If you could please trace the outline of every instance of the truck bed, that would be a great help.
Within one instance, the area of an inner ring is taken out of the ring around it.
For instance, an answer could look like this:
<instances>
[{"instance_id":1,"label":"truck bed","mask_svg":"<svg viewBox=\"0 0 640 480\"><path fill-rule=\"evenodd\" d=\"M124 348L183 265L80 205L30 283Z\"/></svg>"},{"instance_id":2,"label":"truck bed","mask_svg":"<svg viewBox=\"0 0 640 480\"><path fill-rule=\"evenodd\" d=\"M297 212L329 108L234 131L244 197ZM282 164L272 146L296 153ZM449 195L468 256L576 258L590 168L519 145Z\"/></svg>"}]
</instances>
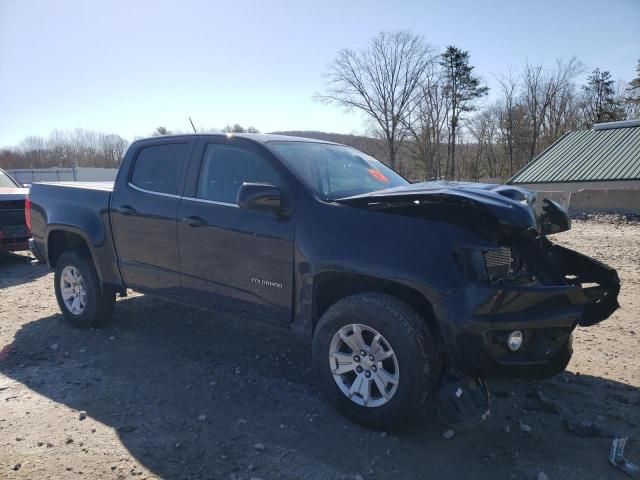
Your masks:
<instances>
[{"instance_id":1,"label":"truck bed","mask_svg":"<svg viewBox=\"0 0 640 480\"><path fill-rule=\"evenodd\" d=\"M112 192L114 186L114 182L39 182L32 185L32 189L36 185L58 186L63 187L71 187L81 189L98 190Z\"/></svg>"},{"instance_id":2,"label":"truck bed","mask_svg":"<svg viewBox=\"0 0 640 480\"><path fill-rule=\"evenodd\" d=\"M94 245L93 253L98 269L107 280L118 279L115 264L115 253L111 234L109 208L113 186L113 182L44 182L32 184L29 192L32 208L31 212L32 226L33 252L38 259L51 261L52 252L48 251L50 246L48 231L51 227L81 234L88 245Z\"/></svg>"}]
</instances>

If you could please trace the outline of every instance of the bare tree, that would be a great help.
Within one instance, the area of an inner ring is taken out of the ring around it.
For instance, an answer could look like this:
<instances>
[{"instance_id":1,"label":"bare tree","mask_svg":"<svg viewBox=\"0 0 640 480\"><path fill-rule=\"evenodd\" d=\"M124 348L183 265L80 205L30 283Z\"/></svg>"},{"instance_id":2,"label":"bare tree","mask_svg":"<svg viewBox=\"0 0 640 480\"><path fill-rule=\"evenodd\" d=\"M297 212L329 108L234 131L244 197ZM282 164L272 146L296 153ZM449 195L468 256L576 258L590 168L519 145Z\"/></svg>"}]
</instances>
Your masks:
<instances>
[{"instance_id":1,"label":"bare tree","mask_svg":"<svg viewBox=\"0 0 640 480\"><path fill-rule=\"evenodd\" d=\"M580 116L578 98L573 84L569 84L557 92L551 99L542 125L543 137L543 143L545 147L555 141L568 131L578 129L580 122Z\"/></svg>"},{"instance_id":2,"label":"bare tree","mask_svg":"<svg viewBox=\"0 0 640 480\"><path fill-rule=\"evenodd\" d=\"M20 147L23 153L23 158L26 168L41 168L47 166L48 161L48 152L44 138L33 135L27 137L21 142Z\"/></svg>"},{"instance_id":3,"label":"bare tree","mask_svg":"<svg viewBox=\"0 0 640 480\"><path fill-rule=\"evenodd\" d=\"M387 143L390 167L396 168L396 155L407 134L406 121L416 104L415 97L419 92L426 71L436 60L431 48L422 37L405 31L382 32L372 39L368 47L357 51L346 49L340 51L336 59L330 64L327 79L326 93L315 97L319 101L362 111L373 119Z\"/></svg>"},{"instance_id":4,"label":"bare tree","mask_svg":"<svg viewBox=\"0 0 640 480\"><path fill-rule=\"evenodd\" d=\"M517 92L518 86L517 79L513 75L509 68L508 75L499 77L498 79L503 99L502 104L502 108L498 107L499 116L498 114L499 127L502 131L506 144L506 150L509 162L509 175L513 175L514 171L514 142L516 122L515 118L516 112Z\"/></svg>"},{"instance_id":5,"label":"bare tree","mask_svg":"<svg viewBox=\"0 0 640 480\"><path fill-rule=\"evenodd\" d=\"M524 105L527 107L530 123L529 161L538 153L539 141L545 120L548 114L548 110L559 94L573 88L573 80L583 69L583 64L573 57L567 61L557 60L556 65L556 70L550 73L546 72L541 65L526 64L522 77L524 91L523 95Z\"/></svg>"},{"instance_id":6,"label":"bare tree","mask_svg":"<svg viewBox=\"0 0 640 480\"><path fill-rule=\"evenodd\" d=\"M105 168L118 168L124 155L129 142L118 135L114 134L99 134L99 146L102 159L102 166Z\"/></svg>"},{"instance_id":7,"label":"bare tree","mask_svg":"<svg viewBox=\"0 0 640 480\"><path fill-rule=\"evenodd\" d=\"M470 120L467 128L476 145L475 154L475 163L471 177L477 180L484 174L491 178L497 178L501 176L501 166L498 165L498 161L495 150L495 146L498 133L498 118L499 112L498 107L494 106L480 112Z\"/></svg>"},{"instance_id":8,"label":"bare tree","mask_svg":"<svg viewBox=\"0 0 640 480\"><path fill-rule=\"evenodd\" d=\"M54 130L49 136L47 143L47 147L50 153L52 161L50 166L55 166L60 168L73 166L72 152L70 151L68 137L67 133L60 130Z\"/></svg>"},{"instance_id":9,"label":"bare tree","mask_svg":"<svg viewBox=\"0 0 640 480\"><path fill-rule=\"evenodd\" d=\"M419 93L416 97L416 106L412 110L412 114L408 118L405 126L409 134L411 142L408 142L407 147L412 154L423 166L425 178L441 178L441 160L440 156L443 137L447 121L447 114L449 106L449 97L445 95L443 78L440 71L433 64L420 87Z\"/></svg>"},{"instance_id":10,"label":"bare tree","mask_svg":"<svg viewBox=\"0 0 640 480\"><path fill-rule=\"evenodd\" d=\"M640 118L640 59L636 66L636 77L629 82L625 89L625 108L627 111L627 116L631 118Z\"/></svg>"}]
</instances>

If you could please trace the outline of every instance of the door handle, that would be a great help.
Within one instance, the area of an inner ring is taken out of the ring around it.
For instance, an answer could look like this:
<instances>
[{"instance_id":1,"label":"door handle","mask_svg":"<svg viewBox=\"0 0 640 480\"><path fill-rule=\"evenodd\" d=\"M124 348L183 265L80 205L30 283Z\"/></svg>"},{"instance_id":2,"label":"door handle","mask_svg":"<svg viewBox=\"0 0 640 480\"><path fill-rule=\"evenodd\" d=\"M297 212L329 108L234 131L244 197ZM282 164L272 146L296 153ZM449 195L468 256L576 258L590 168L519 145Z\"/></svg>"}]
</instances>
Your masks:
<instances>
[{"instance_id":1,"label":"door handle","mask_svg":"<svg viewBox=\"0 0 640 480\"><path fill-rule=\"evenodd\" d=\"M122 205L124 206L117 207L113 210L116 212L125 215L132 215L136 213L137 213L136 209L128 205Z\"/></svg>"},{"instance_id":2,"label":"door handle","mask_svg":"<svg viewBox=\"0 0 640 480\"><path fill-rule=\"evenodd\" d=\"M206 225L207 221L202 218L198 216L190 216L188 217L184 217L180 219L180 221L189 225L193 227L197 227Z\"/></svg>"}]
</instances>

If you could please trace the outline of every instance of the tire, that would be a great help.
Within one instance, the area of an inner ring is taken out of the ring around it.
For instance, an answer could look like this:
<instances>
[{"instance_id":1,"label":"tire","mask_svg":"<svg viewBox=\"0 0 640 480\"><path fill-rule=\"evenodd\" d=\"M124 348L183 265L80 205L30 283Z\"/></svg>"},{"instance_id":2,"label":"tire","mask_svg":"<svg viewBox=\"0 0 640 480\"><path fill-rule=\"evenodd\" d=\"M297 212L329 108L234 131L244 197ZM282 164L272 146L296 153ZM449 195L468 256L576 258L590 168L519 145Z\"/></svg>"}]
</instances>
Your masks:
<instances>
[{"instance_id":1,"label":"tire","mask_svg":"<svg viewBox=\"0 0 640 480\"><path fill-rule=\"evenodd\" d=\"M355 422L371 428L385 430L397 429L419 414L432 398L440 372L436 346L425 320L407 304L393 296L376 293L364 293L345 298L337 302L324 313L317 324L313 339L313 364L324 392L341 413ZM372 359L368 354L355 365L360 371L348 372L336 379L333 369L342 364L347 371L352 366L347 363L351 357L341 357L346 351L355 352L341 339L339 331L351 339L348 333L350 329L353 336L357 331L350 325L357 325L365 344L365 352L376 353ZM372 385L363 395L346 392L349 387L349 380L355 376L351 389L361 376L369 371L369 378L362 380ZM396 358L392 365L389 360L377 361L390 353ZM381 342L375 342L372 338L375 332L381 334ZM335 352L336 345L340 346L338 356L330 356L330 350ZM384 383L390 377L397 378L397 383ZM386 345L390 349L376 348L373 344ZM379 365L375 371L379 378L373 378L375 365ZM382 393L380 378L386 393ZM341 364L337 363L338 359L346 360ZM366 350L368 338L370 350Z\"/></svg>"},{"instance_id":2,"label":"tire","mask_svg":"<svg viewBox=\"0 0 640 480\"><path fill-rule=\"evenodd\" d=\"M88 255L75 251L66 251L60 255L56 264L54 280L54 288L57 301L64 318L73 326L83 328L103 326L111 319L115 302L115 291L101 285L95 267ZM63 283L66 285L65 294L69 292L69 283L62 281L62 277L69 278L73 277L74 268L80 278L76 284L83 294L78 294L79 300L84 299L84 303L80 303L75 307L70 308L63 297Z\"/></svg>"}]
</instances>

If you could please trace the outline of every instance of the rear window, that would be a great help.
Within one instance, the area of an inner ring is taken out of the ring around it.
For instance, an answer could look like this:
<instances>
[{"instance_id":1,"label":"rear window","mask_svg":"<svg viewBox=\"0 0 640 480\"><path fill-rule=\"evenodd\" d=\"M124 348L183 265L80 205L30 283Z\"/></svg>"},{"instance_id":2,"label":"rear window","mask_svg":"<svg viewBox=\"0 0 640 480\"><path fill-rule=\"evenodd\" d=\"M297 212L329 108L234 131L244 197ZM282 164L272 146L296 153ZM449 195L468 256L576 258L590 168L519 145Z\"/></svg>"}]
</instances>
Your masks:
<instances>
[{"instance_id":1,"label":"rear window","mask_svg":"<svg viewBox=\"0 0 640 480\"><path fill-rule=\"evenodd\" d=\"M187 151L188 144L164 144L146 147L139 152L135 162L131 178L131 183L139 188L153 192L169 194L178 194L178 183L180 171Z\"/></svg>"}]
</instances>

